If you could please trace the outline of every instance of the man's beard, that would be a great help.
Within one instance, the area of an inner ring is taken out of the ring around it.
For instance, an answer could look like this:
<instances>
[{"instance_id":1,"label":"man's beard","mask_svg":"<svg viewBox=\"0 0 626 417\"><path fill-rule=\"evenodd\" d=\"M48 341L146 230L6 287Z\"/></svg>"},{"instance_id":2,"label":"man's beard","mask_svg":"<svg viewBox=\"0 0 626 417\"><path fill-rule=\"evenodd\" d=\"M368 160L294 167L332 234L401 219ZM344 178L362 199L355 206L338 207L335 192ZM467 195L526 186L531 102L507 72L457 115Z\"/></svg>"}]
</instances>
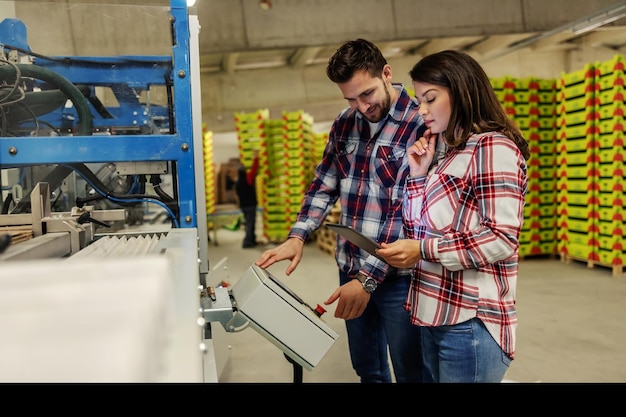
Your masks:
<instances>
[{"instance_id":1,"label":"man's beard","mask_svg":"<svg viewBox=\"0 0 626 417\"><path fill-rule=\"evenodd\" d=\"M367 121L368 120L371 123L377 123L381 121L382 119L386 117L387 113L389 113L391 105L391 97L387 88L385 88L385 100L381 103L380 107L380 111L376 117L375 119L369 119L364 113L363 115Z\"/></svg>"}]
</instances>

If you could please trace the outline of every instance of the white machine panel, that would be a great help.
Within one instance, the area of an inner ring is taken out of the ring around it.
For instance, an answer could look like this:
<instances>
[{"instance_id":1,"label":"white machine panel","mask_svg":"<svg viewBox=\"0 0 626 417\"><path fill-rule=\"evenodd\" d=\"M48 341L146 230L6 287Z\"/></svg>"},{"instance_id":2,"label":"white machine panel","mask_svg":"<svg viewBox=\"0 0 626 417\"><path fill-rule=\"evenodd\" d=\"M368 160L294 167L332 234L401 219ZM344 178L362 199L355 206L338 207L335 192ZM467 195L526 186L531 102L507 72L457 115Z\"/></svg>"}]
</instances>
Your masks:
<instances>
[{"instance_id":1,"label":"white machine panel","mask_svg":"<svg viewBox=\"0 0 626 417\"><path fill-rule=\"evenodd\" d=\"M338 338L337 334L298 296L269 272L253 264L233 287L232 292L236 305L235 321L249 325L271 342L280 348L293 360L309 371L315 367Z\"/></svg>"}]
</instances>

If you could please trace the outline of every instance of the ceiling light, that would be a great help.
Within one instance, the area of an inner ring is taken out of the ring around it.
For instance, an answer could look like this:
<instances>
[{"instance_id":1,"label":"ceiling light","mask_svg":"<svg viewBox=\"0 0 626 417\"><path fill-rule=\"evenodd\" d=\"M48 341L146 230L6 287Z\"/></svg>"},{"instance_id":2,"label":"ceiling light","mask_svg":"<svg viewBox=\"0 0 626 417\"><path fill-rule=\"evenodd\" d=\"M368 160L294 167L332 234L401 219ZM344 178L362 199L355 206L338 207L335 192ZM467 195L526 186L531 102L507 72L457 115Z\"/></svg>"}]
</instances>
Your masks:
<instances>
[{"instance_id":1,"label":"ceiling light","mask_svg":"<svg viewBox=\"0 0 626 417\"><path fill-rule=\"evenodd\" d=\"M196 1L197 0L187 0L187 7L193 7L195 5Z\"/></svg>"},{"instance_id":2,"label":"ceiling light","mask_svg":"<svg viewBox=\"0 0 626 417\"><path fill-rule=\"evenodd\" d=\"M602 11L595 15L578 21L573 24L571 29L575 35L579 35L610 23L623 17L626 16L626 5L620 5L622 6L615 7Z\"/></svg>"},{"instance_id":3,"label":"ceiling light","mask_svg":"<svg viewBox=\"0 0 626 417\"><path fill-rule=\"evenodd\" d=\"M260 0L259 3L259 7L263 10L267 10L271 9L272 5L271 0Z\"/></svg>"}]
</instances>

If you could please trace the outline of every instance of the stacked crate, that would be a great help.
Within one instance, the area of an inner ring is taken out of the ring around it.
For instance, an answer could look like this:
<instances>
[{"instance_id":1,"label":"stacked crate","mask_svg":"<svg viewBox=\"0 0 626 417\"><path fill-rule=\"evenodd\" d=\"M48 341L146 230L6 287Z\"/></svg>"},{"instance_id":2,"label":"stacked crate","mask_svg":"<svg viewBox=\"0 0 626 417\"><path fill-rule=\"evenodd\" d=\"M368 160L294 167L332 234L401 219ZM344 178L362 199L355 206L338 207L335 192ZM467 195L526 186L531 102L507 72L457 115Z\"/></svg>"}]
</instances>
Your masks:
<instances>
[{"instance_id":1,"label":"stacked crate","mask_svg":"<svg viewBox=\"0 0 626 417\"><path fill-rule=\"evenodd\" d=\"M557 96L558 153L557 157L558 193L558 250L563 258L582 260L592 264L598 260L597 235L597 197L596 186L598 180L594 162L597 153L594 130L596 125L595 114L595 71L593 65L588 64L583 69L567 74L563 74L559 80L559 90Z\"/></svg>"},{"instance_id":2,"label":"stacked crate","mask_svg":"<svg viewBox=\"0 0 626 417\"><path fill-rule=\"evenodd\" d=\"M314 133L313 136L314 140L313 153L313 165L316 166L321 162L323 156L323 152L328 141L329 135L328 131L323 133Z\"/></svg>"},{"instance_id":3,"label":"stacked crate","mask_svg":"<svg viewBox=\"0 0 626 417\"><path fill-rule=\"evenodd\" d=\"M204 175L205 191L206 209L207 213L214 213L216 201L216 188L215 171L213 151L213 133L207 130L205 125L203 125L203 157Z\"/></svg>"},{"instance_id":4,"label":"stacked crate","mask_svg":"<svg viewBox=\"0 0 626 417\"><path fill-rule=\"evenodd\" d=\"M556 149L557 144L556 113L556 79L539 79L531 78L529 85L529 105L530 121L528 130L523 132L529 143L531 154L529 161L529 191L525 199L531 207L532 216L528 221L531 234L531 243L524 252L531 255L552 255L557 254L557 222L557 200L556 196L557 184Z\"/></svg>"},{"instance_id":5,"label":"stacked crate","mask_svg":"<svg viewBox=\"0 0 626 417\"><path fill-rule=\"evenodd\" d=\"M520 128L529 145L532 154L528 162L529 189L527 193L524 211L524 221L520 237L519 256L538 255L552 255L556 253L556 196L555 135L555 79L542 80L533 78L518 79L509 77L491 80L496 95L507 113Z\"/></svg>"},{"instance_id":6,"label":"stacked crate","mask_svg":"<svg viewBox=\"0 0 626 417\"><path fill-rule=\"evenodd\" d=\"M595 131L595 142L597 146L597 193L598 211L597 222L598 260L601 264L612 267L614 274L621 274L624 261L624 147L624 83L625 79L624 70L624 58L617 54L612 60L596 64L596 84L597 88L596 111L597 127Z\"/></svg>"},{"instance_id":7,"label":"stacked crate","mask_svg":"<svg viewBox=\"0 0 626 417\"><path fill-rule=\"evenodd\" d=\"M251 166L253 161L253 152L258 150L260 159L265 156L266 124L269 117L269 109L259 109L258 111L250 113L235 113L235 127L238 140L239 160L248 170Z\"/></svg>"},{"instance_id":8,"label":"stacked crate","mask_svg":"<svg viewBox=\"0 0 626 417\"><path fill-rule=\"evenodd\" d=\"M267 147L267 160L263 167L262 197L260 200L263 212L263 231L265 238L272 242L277 242L285 239L295 219L293 212L294 202L289 198L290 180L285 171L284 162L286 154L283 134L285 125L281 119L270 119L268 123L266 147Z\"/></svg>"}]
</instances>

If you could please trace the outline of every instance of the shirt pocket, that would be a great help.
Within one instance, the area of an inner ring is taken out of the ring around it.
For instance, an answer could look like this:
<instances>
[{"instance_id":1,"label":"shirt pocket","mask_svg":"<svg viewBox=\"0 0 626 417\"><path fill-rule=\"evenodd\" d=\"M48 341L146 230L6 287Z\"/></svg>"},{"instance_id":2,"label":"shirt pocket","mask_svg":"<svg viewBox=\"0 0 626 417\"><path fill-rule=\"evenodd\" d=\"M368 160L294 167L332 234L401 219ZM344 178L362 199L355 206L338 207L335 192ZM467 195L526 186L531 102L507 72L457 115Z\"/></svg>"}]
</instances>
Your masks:
<instances>
[{"instance_id":1,"label":"shirt pocket","mask_svg":"<svg viewBox=\"0 0 626 417\"><path fill-rule=\"evenodd\" d=\"M376 156L374 162L374 167L378 181L384 187L392 187L397 184L398 174L402 165L405 154L405 150L398 147L388 146L379 146L376 151Z\"/></svg>"},{"instance_id":2,"label":"shirt pocket","mask_svg":"<svg viewBox=\"0 0 626 417\"><path fill-rule=\"evenodd\" d=\"M336 141L335 148L336 155L338 173L342 179L349 178L351 170L355 162L356 151L358 143L358 139L356 140L344 139L341 138Z\"/></svg>"}]
</instances>

